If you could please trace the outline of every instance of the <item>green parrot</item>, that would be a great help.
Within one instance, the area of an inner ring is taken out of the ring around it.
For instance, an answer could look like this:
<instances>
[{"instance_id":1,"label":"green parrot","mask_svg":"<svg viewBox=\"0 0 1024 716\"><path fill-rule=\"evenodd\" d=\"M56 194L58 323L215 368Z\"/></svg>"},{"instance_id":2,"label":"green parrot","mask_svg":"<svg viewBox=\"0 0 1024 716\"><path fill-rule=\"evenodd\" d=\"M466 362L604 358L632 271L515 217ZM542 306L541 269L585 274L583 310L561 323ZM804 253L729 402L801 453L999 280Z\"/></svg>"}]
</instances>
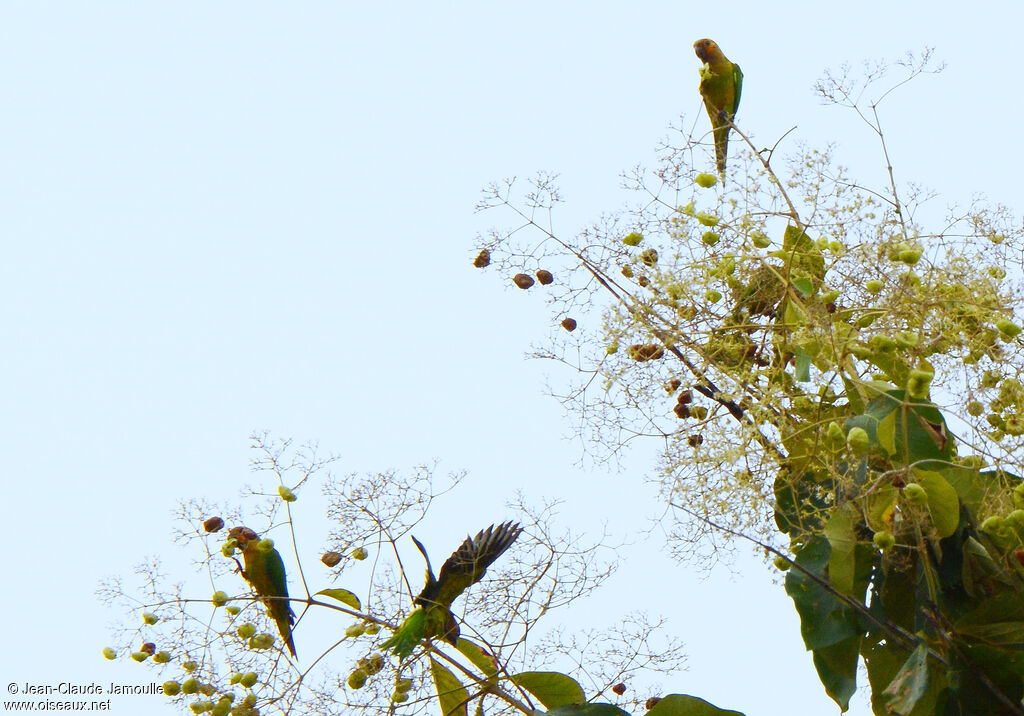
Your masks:
<instances>
[{"instance_id":1,"label":"green parrot","mask_svg":"<svg viewBox=\"0 0 1024 716\"><path fill-rule=\"evenodd\" d=\"M699 89L711 122L714 136L717 168L723 179L726 166L728 135L738 109L741 94L743 74L738 65L728 60L714 41L705 38L694 42L695 53L704 64L700 71L701 79Z\"/></svg>"},{"instance_id":2,"label":"green parrot","mask_svg":"<svg viewBox=\"0 0 1024 716\"><path fill-rule=\"evenodd\" d=\"M228 538L236 540L244 559L243 575L261 598L270 616L276 623L283 639L293 657L297 658L291 628L295 621L295 616L289 604L285 567L280 554L269 540L261 540L256 532L247 527L239 526L228 531Z\"/></svg>"},{"instance_id":3,"label":"green parrot","mask_svg":"<svg viewBox=\"0 0 1024 716\"><path fill-rule=\"evenodd\" d=\"M415 537L411 538L427 562L426 585L414 601L417 607L390 639L381 645L382 650L390 649L401 658L407 658L420 640L440 636L452 645L457 645L460 629L450 608L453 601L469 587L481 579L487 568L510 547L523 530L518 524L510 521L497 526L493 525L477 533L475 537L468 537L443 565L435 579L425 547Z\"/></svg>"}]
</instances>

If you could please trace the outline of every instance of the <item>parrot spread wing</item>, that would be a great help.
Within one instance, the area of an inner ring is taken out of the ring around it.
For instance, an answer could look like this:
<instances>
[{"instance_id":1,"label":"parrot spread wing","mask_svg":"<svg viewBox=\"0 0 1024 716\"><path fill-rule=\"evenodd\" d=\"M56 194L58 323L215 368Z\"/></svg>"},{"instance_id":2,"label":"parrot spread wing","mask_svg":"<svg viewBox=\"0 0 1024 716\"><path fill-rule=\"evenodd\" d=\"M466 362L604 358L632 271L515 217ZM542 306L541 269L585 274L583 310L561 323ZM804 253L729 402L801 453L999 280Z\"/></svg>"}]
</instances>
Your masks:
<instances>
[{"instance_id":1,"label":"parrot spread wing","mask_svg":"<svg viewBox=\"0 0 1024 716\"><path fill-rule=\"evenodd\" d=\"M426 586L414 600L417 607L392 636L380 646L384 650L390 649L401 658L407 658L423 638L441 637L453 645L457 644L460 631L458 624L450 609L452 602L470 586L482 578L487 568L507 550L522 532L522 527L510 521L497 526L493 525L477 533L476 537L468 537L442 566L437 577L433 574L425 548L414 536L413 540L427 562Z\"/></svg>"},{"instance_id":2,"label":"parrot spread wing","mask_svg":"<svg viewBox=\"0 0 1024 716\"><path fill-rule=\"evenodd\" d=\"M432 581L428 573L428 584L416 599L416 603L426 606L433 604L448 608L463 591L482 578L487 568L503 554L518 537L522 530L520 525L507 522L496 527L492 525L471 538L469 536L442 566L436 580Z\"/></svg>"}]
</instances>

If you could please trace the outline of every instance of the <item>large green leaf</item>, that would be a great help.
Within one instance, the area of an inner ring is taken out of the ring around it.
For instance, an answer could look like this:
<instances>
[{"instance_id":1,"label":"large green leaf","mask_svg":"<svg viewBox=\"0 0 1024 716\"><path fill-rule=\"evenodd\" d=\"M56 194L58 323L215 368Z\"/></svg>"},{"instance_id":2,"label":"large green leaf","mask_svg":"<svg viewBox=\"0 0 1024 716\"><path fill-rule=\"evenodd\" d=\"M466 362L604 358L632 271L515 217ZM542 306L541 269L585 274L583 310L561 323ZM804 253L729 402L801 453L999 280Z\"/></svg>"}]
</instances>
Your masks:
<instances>
[{"instance_id":1,"label":"large green leaf","mask_svg":"<svg viewBox=\"0 0 1024 716\"><path fill-rule=\"evenodd\" d=\"M894 409L879 420L877 424L877 440L882 447L890 456L895 454L896 450L895 429L895 419L898 411Z\"/></svg>"},{"instance_id":2,"label":"large green leaf","mask_svg":"<svg viewBox=\"0 0 1024 716\"><path fill-rule=\"evenodd\" d=\"M820 679L830 697L845 711L856 688L856 672L863 629L858 614L826 589L817 579L828 581L827 567L831 556L831 547L827 538L819 535L811 537L799 551L795 561L803 570L795 566L786 573L785 590L793 600L801 620L801 632L807 649L813 651L813 660Z\"/></svg>"},{"instance_id":3,"label":"large green leaf","mask_svg":"<svg viewBox=\"0 0 1024 716\"><path fill-rule=\"evenodd\" d=\"M833 484L830 479L819 482L815 479L815 473L808 470L795 477L786 468L778 472L774 485L775 501L775 520L780 531L789 534L793 540L801 540L806 533L819 533L823 526L823 518L830 506L830 500Z\"/></svg>"},{"instance_id":4,"label":"large green leaf","mask_svg":"<svg viewBox=\"0 0 1024 716\"><path fill-rule=\"evenodd\" d=\"M1013 592L1005 592L980 602L976 608L960 617L954 624L957 633L965 631L972 627L1010 622L1024 622L1024 594L1015 591Z\"/></svg>"},{"instance_id":5,"label":"large green leaf","mask_svg":"<svg viewBox=\"0 0 1024 716\"><path fill-rule=\"evenodd\" d=\"M840 707L845 712L849 707L849 702L856 690L856 673L859 656L860 639L859 635L813 652L813 663L826 692Z\"/></svg>"},{"instance_id":6,"label":"large green leaf","mask_svg":"<svg viewBox=\"0 0 1024 716\"><path fill-rule=\"evenodd\" d=\"M995 491L1010 490L1021 483L1021 478L1007 472L992 470L980 471L976 468L961 466L954 466L936 461L932 463L925 463L920 467L942 474L947 481L955 488L960 499L970 511L972 515L976 516L985 499Z\"/></svg>"},{"instance_id":7,"label":"large green leaf","mask_svg":"<svg viewBox=\"0 0 1024 716\"><path fill-rule=\"evenodd\" d=\"M907 650L890 641L882 640L864 652L864 658L871 687L873 708L876 713L886 713L890 699L885 693L887 688L897 676L908 661ZM929 677L926 689L919 695L911 711L903 712L905 716L933 716L937 713L943 713L936 708L936 702L947 683L945 669L940 663L929 664Z\"/></svg>"},{"instance_id":8,"label":"large green leaf","mask_svg":"<svg viewBox=\"0 0 1024 716\"><path fill-rule=\"evenodd\" d=\"M913 651L894 678L885 689L881 698L887 708L887 712L907 716L912 713L917 704L926 693L929 683L928 660L928 646L924 643L920 643Z\"/></svg>"},{"instance_id":9,"label":"large green leaf","mask_svg":"<svg viewBox=\"0 0 1024 716\"><path fill-rule=\"evenodd\" d=\"M1013 621L967 626L958 629L958 635L974 639L992 646L1004 646L1018 648L1024 648L1024 621Z\"/></svg>"},{"instance_id":10,"label":"large green leaf","mask_svg":"<svg viewBox=\"0 0 1024 716\"><path fill-rule=\"evenodd\" d=\"M896 506L900 493L898 489L891 485L881 485L858 500L862 507L867 524L873 532L884 531L892 531Z\"/></svg>"},{"instance_id":11,"label":"large green leaf","mask_svg":"<svg viewBox=\"0 0 1024 716\"><path fill-rule=\"evenodd\" d=\"M951 695L963 714L992 714L1013 713L1006 703L1019 705L1024 694L1024 650L997 648L985 645L968 645L961 642L959 650L950 653L951 665ZM986 681L976 678L978 673L984 674Z\"/></svg>"},{"instance_id":12,"label":"large green leaf","mask_svg":"<svg viewBox=\"0 0 1024 716\"><path fill-rule=\"evenodd\" d=\"M801 620L801 631L807 650L820 649L843 641L858 634L857 620L851 617L850 611L845 605L810 576L795 568L787 572L785 587L787 594L793 599ZM800 550L795 561L810 573L828 582L826 568L832 551L828 540L821 536L813 536Z\"/></svg>"},{"instance_id":13,"label":"large green leaf","mask_svg":"<svg viewBox=\"0 0 1024 716\"><path fill-rule=\"evenodd\" d=\"M971 536L966 539L962 548L963 557L962 574L962 583L967 594L974 599L982 599L996 593L999 589L998 585L1014 585L1016 581L1004 565L996 561L989 549L981 540L988 542L983 535L978 535L981 539ZM1017 597L1015 593L1007 596ZM983 601L982 607L986 606Z\"/></svg>"},{"instance_id":14,"label":"large green leaf","mask_svg":"<svg viewBox=\"0 0 1024 716\"><path fill-rule=\"evenodd\" d=\"M688 695L678 694L671 694L664 697L652 708L647 712L647 716L744 716L741 712L719 708L700 698Z\"/></svg>"},{"instance_id":15,"label":"large green leaf","mask_svg":"<svg viewBox=\"0 0 1024 716\"><path fill-rule=\"evenodd\" d=\"M833 512L825 529L825 535L830 543L831 549L828 565L828 573L831 585L840 592L852 596L854 592L854 582L856 569L855 552L857 541L855 527L860 518L854 504L848 503Z\"/></svg>"},{"instance_id":16,"label":"large green leaf","mask_svg":"<svg viewBox=\"0 0 1024 716\"><path fill-rule=\"evenodd\" d=\"M923 460L952 460L954 437L948 433L943 416L932 402L924 400L908 400L905 390L889 390L870 401L862 415L854 416L847 421L847 431L853 427L863 427L868 434L872 445L876 444L895 459L906 464L919 462Z\"/></svg>"},{"instance_id":17,"label":"large green leaf","mask_svg":"<svg viewBox=\"0 0 1024 716\"><path fill-rule=\"evenodd\" d=\"M543 705L549 709L575 704L582 704L586 701L582 687L573 678L558 672L534 671L511 675L511 680L537 698Z\"/></svg>"},{"instance_id":18,"label":"large green leaf","mask_svg":"<svg viewBox=\"0 0 1024 716\"><path fill-rule=\"evenodd\" d=\"M360 601L354 593L349 590L338 588L320 590L316 595L323 595L337 600L357 610L361 608Z\"/></svg>"},{"instance_id":19,"label":"large green leaf","mask_svg":"<svg viewBox=\"0 0 1024 716\"><path fill-rule=\"evenodd\" d=\"M845 396L851 409L857 413L862 413L864 410L864 401L862 389L858 384L849 378L845 371L841 374L845 390Z\"/></svg>"},{"instance_id":20,"label":"large green leaf","mask_svg":"<svg viewBox=\"0 0 1024 716\"><path fill-rule=\"evenodd\" d=\"M453 673L435 659L431 658L431 669L441 709L442 716L466 716L469 695L466 689Z\"/></svg>"},{"instance_id":21,"label":"large green leaf","mask_svg":"<svg viewBox=\"0 0 1024 716\"><path fill-rule=\"evenodd\" d=\"M926 490L928 507L931 518L940 538L944 538L953 534L956 530L960 520L960 503L957 492L943 476L937 472L915 468L913 472L914 479Z\"/></svg>"},{"instance_id":22,"label":"large green leaf","mask_svg":"<svg viewBox=\"0 0 1024 716\"><path fill-rule=\"evenodd\" d=\"M541 712L535 711L534 714L540 714L545 713L549 716L630 716L629 713L612 704L604 703L591 703L589 704L576 704L561 706L550 710L546 712Z\"/></svg>"},{"instance_id":23,"label":"large green leaf","mask_svg":"<svg viewBox=\"0 0 1024 716\"><path fill-rule=\"evenodd\" d=\"M810 371L811 357L804 348L801 347L796 349L795 362L794 379L798 382L810 382Z\"/></svg>"},{"instance_id":24,"label":"large green leaf","mask_svg":"<svg viewBox=\"0 0 1024 716\"><path fill-rule=\"evenodd\" d=\"M464 655L479 669L487 676L492 677L497 674L497 667L494 658L480 646L474 642L460 637L457 642L456 649Z\"/></svg>"}]
</instances>

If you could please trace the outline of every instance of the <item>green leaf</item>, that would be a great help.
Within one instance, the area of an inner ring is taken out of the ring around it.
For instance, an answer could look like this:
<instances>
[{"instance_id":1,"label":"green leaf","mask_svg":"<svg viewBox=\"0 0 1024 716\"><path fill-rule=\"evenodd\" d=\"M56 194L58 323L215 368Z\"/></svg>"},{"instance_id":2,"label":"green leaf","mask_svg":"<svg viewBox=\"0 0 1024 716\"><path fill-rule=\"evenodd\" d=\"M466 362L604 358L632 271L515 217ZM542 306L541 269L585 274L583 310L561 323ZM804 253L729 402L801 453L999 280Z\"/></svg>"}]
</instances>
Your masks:
<instances>
[{"instance_id":1,"label":"green leaf","mask_svg":"<svg viewBox=\"0 0 1024 716\"><path fill-rule=\"evenodd\" d=\"M808 297L812 295L814 289L812 281L806 277L792 278L792 285L801 293L803 297Z\"/></svg>"},{"instance_id":2,"label":"green leaf","mask_svg":"<svg viewBox=\"0 0 1024 716\"><path fill-rule=\"evenodd\" d=\"M902 390L889 390L867 403L864 414L855 416L847 421L846 431L855 426L863 427L872 439L877 441L890 454L909 464L927 460L938 460L949 461L953 456L953 436L948 433L943 416L933 403L921 400L910 402L905 400L907 394Z\"/></svg>"},{"instance_id":3,"label":"green leaf","mask_svg":"<svg viewBox=\"0 0 1024 716\"><path fill-rule=\"evenodd\" d=\"M435 659L431 658L431 670L441 708L442 716L466 716L469 693L453 673Z\"/></svg>"},{"instance_id":4,"label":"green leaf","mask_svg":"<svg viewBox=\"0 0 1024 716\"><path fill-rule=\"evenodd\" d=\"M785 306L783 312L783 319L786 324L791 325L803 325L807 320L807 316L802 308L797 302L790 300L784 300Z\"/></svg>"},{"instance_id":5,"label":"green leaf","mask_svg":"<svg viewBox=\"0 0 1024 716\"><path fill-rule=\"evenodd\" d=\"M1010 713L1004 701L993 696L992 686L1012 703L1019 703L1024 694L1022 679L1024 675L1024 654L1020 650L989 646L982 644L965 644L961 643L961 649L951 654L951 687L952 697L961 709L955 713L968 714L994 714ZM984 674L989 683L984 683L973 675L980 672Z\"/></svg>"},{"instance_id":6,"label":"green leaf","mask_svg":"<svg viewBox=\"0 0 1024 716\"><path fill-rule=\"evenodd\" d=\"M923 468L938 472L955 488L960 499L967 508L976 516L987 498L995 491L1010 490L1020 483L1020 478L1015 475L999 470L990 470L980 471L976 468L960 466L953 466L937 463L922 465Z\"/></svg>"},{"instance_id":7,"label":"green leaf","mask_svg":"<svg viewBox=\"0 0 1024 716\"><path fill-rule=\"evenodd\" d=\"M798 348L795 355L795 368L794 379L798 382L810 382L810 377L809 369L811 361L810 355L802 348Z\"/></svg>"},{"instance_id":8,"label":"green leaf","mask_svg":"<svg viewBox=\"0 0 1024 716\"><path fill-rule=\"evenodd\" d=\"M842 378L844 385L844 391L850 407L855 413L862 413L864 410L864 400L862 390L858 384L852 380L843 371Z\"/></svg>"},{"instance_id":9,"label":"green leaf","mask_svg":"<svg viewBox=\"0 0 1024 716\"><path fill-rule=\"evenodd\" d=\"M984 544L973 537L968 537L963 544L963 553L962 580L965 590L969 596L975 599L982 599L996 592L996 583L1000 582L1008 585L1015 584L1010 578L1005 567L996 562ZM1000 609L999 615L1002 620L1010 617ZM980 609L984 609L987 603L982 601ZM1009 595L1000 595L993 598L999 599ZM970 612L965 618L976 612Z\"/></svg>"},{"instance_id":10,"label":"green leaf","mask_svg":"<svg viewBox=\"0 0 1024 716\"><path fill-rule=\"evenodd\" d=\"M854 596L855 564L855 550L857 543L855 532L855 526L859 519L858 511L852 503L847 503L840 508L834 511L825 529L825 535L828 539L831 549L828 565L829 581L836 590L850 596Z\"/></svg>"},{"instance_id":11,"label":"green leaf","mask_svg":"<svg viewBox=\"0 0 1024 716\"><path fill-rule=\"evenodd\" d=\"M510 677L512 681L532 694L547 708L551 709L572 704L582 704L586 700L582 687L572 678L559 672L549 672L535 671L517 674Z\"/></svg>"},{"instance_id":12,"label":"green leaf","mask_svg":"<svg viewBox=\"0 0 1024 716\"><path fill-rule=\"evenodd\" d=\"M812 578L797 569L792 569L787 572L785 583L786 592L793 599L801 619L801 633L807 650L817 650L843 641L859 633L855 621L851 621L845 605ZM831 548L828 540L821 536L811 536L796 556L796 563L827 582L825 570L830 558Z\"/></svg>"},{"instance_id":13,"label":"green leaf","mask_svg":"<svg viewBox=\"0 0 1024 716\"><path fill-rule=\"evenodd\" d=\"M859 500L865 515L867 524L873 532L882 531L893 531L893 519L896 504L900 494L898 489L890 485L884 485L869 493Z\"/></svg>"},{"instance_id":14,"label":"green leaf","mask_svg":"<svg viewBox=\"0 0 1024 716\"><path fill-rule=\"evenodd\" d=\"M921 698L927 691L929 680L927 657L929 649L925 643L921 643L913 651L895 677L883 692L882 699L886 706L888 712L905 716L911 713Z\"/></svg>"},{"instance_id":15,"label":"green leaf","mask_svg":"<svg viewBox=\"0 0 1024 716\"><path fill-rule=\"evenodd\" d=\"M460 637L457 642L456 649L464 655L479 669L486 675L491 677L498 674L496 664L492 656L481 647L474 642Z\"/></svg>"},{"instance_id":16,"label":"green leaf","mask_svg":"<svg viewBox=\"0 0 1024 716\"><path fill-rule=\"evenodd\" d=\"M606 703L591 703L587 704L576 704L561 706L550 710L545 713L549 716L630 716L629 713L612 704ZM533 711L533 713L538 715L546 712Z\"/></svg>"},{"instance_id":17,"label":"green leaf","mask_svg":"<svg viewBox=\"0 0 1024 716\"><path fill-rule=\"evenodd\" d=\"M822 525L822 517L830 505L824 492L833 488L831 480L817 481L815 473L808 471L794 477L787 469L781 469L776 478L774 485L776 523L780 530L795 540L801 540L806 532L820 532Z\"/></svg>"},{"instance_id":18,"label":"green leaf","mask_svg":"<svg viewBox=\"0 0 1024 716\"><path fill-rule=\"evenodd\" d=\"M1005 622L967 626L958 629L957 634L975 639L991 646L1012 646L1018 648L1024 646L1024 622L1015 621L1013 622Z\"/></svg>"},{"instance_id":19,"label":"green leaf","mask_svg":"<svg viewBox=\"0 0 1024 716\"><path fill-rule=\"evenodd\" d=\"M959 618L955 623L956 632L962 632L974 626L996 624L1008 621L1024 621L1024 594L1016 592L1009 592L1000 594L980 602L976 608Z\"/></svg>"},{"instance_id":20,"label":"green leaf","mask_svg":"<svg viewBox=\"0 0 1024 716\"><path fill-rule=\"evenodd\" d=\"M865 650L864 656L872 693L872 705L875 713L886 713L888 706L887 697L884 692L901 671L907 661L907 650L889 641L883 640ZM945 689L948 683L945 667L937 663L929 664L929 676L927 689L919 696L910 714L914 716L933 716L944 711L936 707L936 701Z\"/></svg>"},{"instance_id":21,"label":"green leaf","mask_svg":"<svg viewBox=\"0 0 1024 716\"><path fill-rule=\"evenodd\" d=\"M652 708L647 712L647 716L744 716L741 712L719 708L700 698L688 695L678 694L671 694L664 697Z\"/></svg>"},{"instance_id":22,"label":"green leaf","mask_svg":"<svg viewBox=\"0 0 1024 716\"><path fill-rule=\"evenodd\" d=\"M813 652L813 661L820 680L829 696L837 703L844 712L849 709L849 702L856 690L856 674L859 657L860 636L858 635L822 649L818 649Z\"/></svg>"},{"instance_id":23,"label":"green leaf","mask_svg":"<svg viewBox=\"0 0 1024 716\"><path fill-rule=\"evenodd\" d=\"M892 455L896 453L895 440L895 422L897 410L893 409L883 418L877 423L877 438L879 443L888 455Z\"/></svg>"},{"instance_id":24,"label":"green leaf","mask_svg":"<svg viewBox=\"0 0 1024 716\"><path fill-rule=\"evenodd\" d=\"M941 539L953 534L956 530L960 520L960 502L956 491L942 475L936 472L916 468L912 471L916 480L926 490L928 507L932 521Z\"/></svg>"},{"instance_id":25,"label":"green leaf","mask_svg":"<svg viewBox=\"0 0 1024 716\"><path fill-rule=\"evenodd\" d=\"M361 609L360 601L354 593L345 589L336 588L334 589L325 589L316 593L316 595L323 595L337 600L357 610Z\"/></svg>"}]
</instances>

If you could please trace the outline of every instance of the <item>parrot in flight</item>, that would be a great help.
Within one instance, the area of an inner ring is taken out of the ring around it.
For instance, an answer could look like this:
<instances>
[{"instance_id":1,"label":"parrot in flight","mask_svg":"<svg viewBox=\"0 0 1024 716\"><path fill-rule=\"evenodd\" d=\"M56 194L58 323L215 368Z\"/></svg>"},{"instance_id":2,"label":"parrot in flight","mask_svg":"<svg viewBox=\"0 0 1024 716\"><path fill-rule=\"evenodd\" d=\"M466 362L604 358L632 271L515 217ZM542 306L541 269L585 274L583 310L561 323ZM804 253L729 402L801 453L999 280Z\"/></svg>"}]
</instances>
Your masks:
<instances>
[{"instance_id":1,"label":"parrot in flight","mask_svg":"<svg viewBox=\"0 0 1024 716\"><path fill-rule=\"evenodd\" d=\"M292 635L292 626L296 619L289 603L285 567L281 556L269 540L261 540L256 532L247 527L239 526L228 531L228 538L236 540L238 547L242 552L244 561L243 577L250 583L265 605L270 616L277 625L283 640L293 658L297 657Z\"/></svg>"},{"instance_id":2,"label":"parrot in flight","mask_svg":"<svg viewBox=\"0 0 1024 716\"><path fill-rule=\"evenodd\" d=\"M427 562L426 585L414 601L417 607L390 639L381 645L382 650L390 649L401 658L406 658L423 638L440 637L454 646L458 641L460 630L451 609L452 602L469 587L480 580L488 567L509 548L523 531L519 524L509 521L497 526L493 525L477 533L475 537L467 537L460 547L446 560L435 579L425 547L415 537L411 538Z\"/></svg>"},{"instance_id":3,"label":"parrot in flight","mask_svg":"<svg viewBox=\"0 0 1024 716\"><path fill-rule=\"evenodd\" d=\"M727 155L728 136L740 102L743 74L738 65L728 60L719 47L714 41L705 38L694 42L694 50L699 59L704 63L700 70L701 79L699 89L712 125L714 138L717 168L724 181Z\"/></svg>"}]
</instances>

